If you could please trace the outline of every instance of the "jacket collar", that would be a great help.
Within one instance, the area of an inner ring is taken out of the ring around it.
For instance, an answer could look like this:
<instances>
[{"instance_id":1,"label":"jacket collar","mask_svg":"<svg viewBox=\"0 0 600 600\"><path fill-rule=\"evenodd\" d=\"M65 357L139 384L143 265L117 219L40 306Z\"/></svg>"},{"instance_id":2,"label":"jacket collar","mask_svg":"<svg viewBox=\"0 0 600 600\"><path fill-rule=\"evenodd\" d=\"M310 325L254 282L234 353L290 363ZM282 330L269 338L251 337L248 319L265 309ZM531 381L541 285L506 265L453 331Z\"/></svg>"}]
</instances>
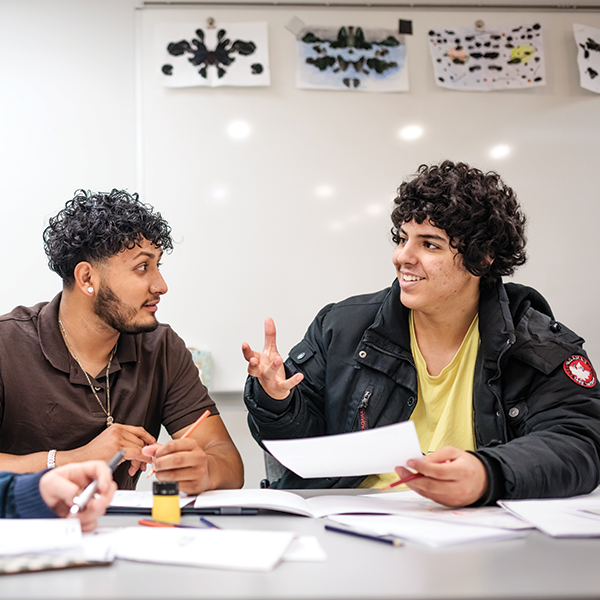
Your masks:
<instances>
[{"instance_id":1,"label":"jacket collar","mask_svg":"<svg viewBox=\"0 0 600 600\"><path fill-rule=\"evenodd\" d=\"M374 345L385 352L400 358L408 358L412 363L412 355L410 351L410 331L408 325L409 310L401 302L399 281L395 279L382 303L373 323L366 331L362 341L369 345Z\"/></svg>"},{"instance_id":2,"label":"jacket collar","mask_svg":"<svg viewBox=\"0 0 600 600\"><path fill-rule=\"evenodd\" d=\"M58 323L59 308L62 294L60 293L40 310L37 323L40 346L43 354L53 367L65 373L70 373L72 383L88 383L84 376L78 368L72 373L72 364L70 360L70 354L63 339ZM129 334L121 334L118 342L117 351L111 364L110 373L120 370L121 363L137 361L137 351L135 341L135 335Z\"/></svg>"},{"instance_id":3,"label":"jacket collar","mask_svg":"<svg viewBox=\"0 0 600 600\"><path fill-rule=\"evenodd\" d=\"M495 366L500 357L509 347L513 345L516 339L515 327L512 318L509 299L502 281L498 280L493 286L482 288L480 292L479 315L480 350L484 366Z\"/></svg>"},{"instance_id":4,"label":"jacket collar","mask_svg":"<svg viewBox=\"0 0 600 600\"><path fill-rule=\"evenodd\" d=\"M487 362L495 364L505 348L511 346L515 340L515 329L511 315L509 299L502 281L500 280L491 287L482 289L480 296L479 313L480 317L479 322L482 358ZM401 299L399 282L395 279L379 310L373 323L367 330L363 339L366 344L371 343L384 350L399 357L412 359L410 348L410 331L408 323L409 309L402 304Z\"/></svg>"}]
</instances>

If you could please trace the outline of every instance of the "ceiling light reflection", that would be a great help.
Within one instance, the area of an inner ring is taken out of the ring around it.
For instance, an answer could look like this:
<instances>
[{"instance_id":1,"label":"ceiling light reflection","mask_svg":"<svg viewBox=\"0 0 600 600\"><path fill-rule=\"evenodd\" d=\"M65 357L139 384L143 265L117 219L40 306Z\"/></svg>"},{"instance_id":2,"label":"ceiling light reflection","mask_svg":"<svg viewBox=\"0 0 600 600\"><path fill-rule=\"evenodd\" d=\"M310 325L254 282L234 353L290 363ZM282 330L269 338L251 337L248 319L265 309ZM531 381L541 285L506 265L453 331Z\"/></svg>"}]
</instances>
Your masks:
<instances>
[{"instance_id":1,"label":"ceiling light reflection","mask_svg":"<svg viewBox=\"0 0 600 600\"><path fill-rule=\"evenodd\" d=\"M409 141L414 140L420 137L423 133L423 127L416 125L411 125L404 128L400 130L399 134L402 139Z\"/></svg>"},{"instance_id":2,"label":"ceiling light reflection","mask_svg":"<svg viewBox=\"0 0 600 600\"><path fill-rule=\"evenodd\" d=\"M498 159L503 158L510 154L511 150L509 146L504 144L494 146L490 152L490 157Z\"/></svg>"},{"instance_id":3,"label":"ceiling light reflection","mask_svg":"<svg viewBox=\"0 0 600 600\"><path fill-rule=\"evenodd\" d=\"M326 198L333 196L334 192L334 188L332 186L328 185L319 185L315 190L315 194L317 197Z\"/></svg>"},{"instance_id":4,"label":"ceiling light reflection","mask_svg":"<svg viewBox=\"0 0 600 600\"><path fill-rule=\"evenodd\" d=\"M236 139L240 139L244 138L248 136L250 132L250 128L248 124L241 121L236 121L238 122L231 123L228 128L228 132L230 136Z\"/></svg>"}]
</instances>

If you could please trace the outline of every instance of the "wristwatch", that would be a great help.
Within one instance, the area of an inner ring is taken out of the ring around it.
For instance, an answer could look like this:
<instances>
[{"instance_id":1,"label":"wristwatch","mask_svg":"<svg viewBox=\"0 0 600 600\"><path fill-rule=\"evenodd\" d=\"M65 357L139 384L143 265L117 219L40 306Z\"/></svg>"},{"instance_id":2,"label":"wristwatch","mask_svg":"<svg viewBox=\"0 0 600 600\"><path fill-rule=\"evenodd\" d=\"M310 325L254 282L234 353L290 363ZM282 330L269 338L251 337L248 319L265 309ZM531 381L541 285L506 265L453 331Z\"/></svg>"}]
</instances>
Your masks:
<instances>
[{"instance_id":1,"label":"wristwatch","mask_svg":"<svg viewBox=\"0 0 600 600\"><path fill-rule=\"evenodd\" d=\"M56 467L56 452L58 452L54 449L48 452L47 463L47 468L51 469Z\"/></svg>"}]
</instances>

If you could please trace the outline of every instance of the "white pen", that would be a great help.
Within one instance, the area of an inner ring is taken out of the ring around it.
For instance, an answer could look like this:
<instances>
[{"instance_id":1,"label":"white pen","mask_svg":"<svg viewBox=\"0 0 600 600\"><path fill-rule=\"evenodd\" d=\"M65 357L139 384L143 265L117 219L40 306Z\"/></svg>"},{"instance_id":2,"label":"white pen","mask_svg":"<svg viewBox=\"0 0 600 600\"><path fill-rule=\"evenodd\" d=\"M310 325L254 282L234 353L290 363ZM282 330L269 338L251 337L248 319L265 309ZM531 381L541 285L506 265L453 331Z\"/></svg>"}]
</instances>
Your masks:
<instances>
[{"instance_id":1,"label":"white pen","mask_svg":"<svg viewBox=\"0 0 600 600\"><path fill-rule=\"evenodd\" d=\"M83 491L74 498L73 505L70 510L70 515L76 515L79 511L84 509L88 502L89 502L96 492L98 487L98 480L94 479ZM108 462L108 466L112 473L113 473L121 462L125 455L125 450L121 450Z\"/></svg>"}]
</instances>

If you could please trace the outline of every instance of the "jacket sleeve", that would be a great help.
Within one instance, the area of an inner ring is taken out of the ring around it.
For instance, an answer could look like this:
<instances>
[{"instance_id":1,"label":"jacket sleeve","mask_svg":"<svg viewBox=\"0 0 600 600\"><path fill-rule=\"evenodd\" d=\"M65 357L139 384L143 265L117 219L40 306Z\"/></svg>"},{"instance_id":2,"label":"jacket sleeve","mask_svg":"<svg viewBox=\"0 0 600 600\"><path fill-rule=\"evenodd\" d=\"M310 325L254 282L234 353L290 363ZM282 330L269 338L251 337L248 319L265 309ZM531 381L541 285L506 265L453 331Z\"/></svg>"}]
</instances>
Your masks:
<instances>
[{"instance_id":1,"label":"jacket sleeve","mask_svg":"<svg viewBox=\"0 0 600 600\"><path fill-rule=\"evenodd\" d=\"M286 375L289 377L300 371L304 376L303 381L291 391L290 395L284 400L274 400L267 395L256 378L248 377L245 387L244 399L249 412L248 421L252 435L262 445L262 439L283 439L309 437L327 434L326 422L324 411L327 364L327 340L323 333L323 321L333 305L328 305L321 310L309 327L302 341L291 350L285 363Z\"/></svg>"},{"instance_id":2,"label":"jacket sleeve","mask_svg":"<svg viewBox=\"0 0 600 600\"><path fill-rule=\"evenodd\" d=\"M527 365L514 365L507 374L508 387L514 386L504 405L508 441L495 447L477 449L476 455L484 462L488 474L489 486L487 496L479 503L492 503L499 499L564 497L589 493L600 484L600 390L592 370L593 378L584 384L578 383L566 373L564 361L550 372L544 373ZM587 360L585 352L579 347L577 354Z\"/></svg>"},{"instance_id":3,"label":"jacket sleeve","mask_svg":"<svg viewBox=\"0 0 600 600\"><path fill-rule=\"evenodd\" d=\"M5 518L52 518L57 516L44 502L39 491L39 483L41 476L47 471L42 471L38 473L24 474L16 474L5 472L0 472L0 517Z\"/></svg>"}]
</instances>

